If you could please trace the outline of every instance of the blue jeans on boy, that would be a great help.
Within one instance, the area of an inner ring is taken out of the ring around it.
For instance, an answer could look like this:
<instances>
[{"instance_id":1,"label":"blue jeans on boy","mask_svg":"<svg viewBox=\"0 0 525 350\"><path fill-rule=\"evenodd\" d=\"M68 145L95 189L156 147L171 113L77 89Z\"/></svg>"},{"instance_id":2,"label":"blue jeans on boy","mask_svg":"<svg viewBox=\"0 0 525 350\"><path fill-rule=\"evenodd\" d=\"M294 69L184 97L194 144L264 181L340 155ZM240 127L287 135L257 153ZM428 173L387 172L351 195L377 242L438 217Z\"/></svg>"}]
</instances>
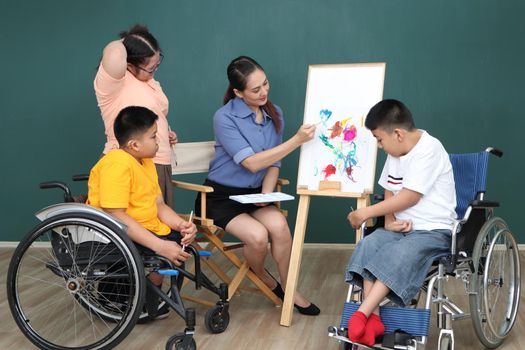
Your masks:
<instances>
[{"instance_id":1,"label":"blue jeans on boy","mask_svg":"<svg viewBox=\"0 0 525 350\"><path fill-rule=\"evenodd\" d=\"M377 229L371 234L362 239L357 245L355 250L351 257L347 268L346 277L346 282L362 286L362 278L372 281L379 280L387 286L391 291L388 296L390 300L401 306L407 305L416 295L423 283L430 267L435 258L450 253L451 230L434 230L430 231L416 230L407 233L393 232L382 229Z\"/></svg>"}]
</instances>

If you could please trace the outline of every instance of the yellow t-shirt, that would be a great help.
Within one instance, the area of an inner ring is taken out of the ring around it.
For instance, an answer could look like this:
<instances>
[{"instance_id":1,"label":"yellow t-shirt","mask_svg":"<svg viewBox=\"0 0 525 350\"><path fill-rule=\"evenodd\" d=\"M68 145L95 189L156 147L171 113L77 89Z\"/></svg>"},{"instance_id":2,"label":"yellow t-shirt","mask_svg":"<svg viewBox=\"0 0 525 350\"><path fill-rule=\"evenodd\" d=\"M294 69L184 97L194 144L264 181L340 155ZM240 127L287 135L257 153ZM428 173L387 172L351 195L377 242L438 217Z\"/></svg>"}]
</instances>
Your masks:
<instances>
[{"instance_id":1,"label":"yellow t-shirt","mask_svg":"<svg viewBox=\"0 0 525 350\"><path fill-rule=\"evenodd\" d=\"M88 184L88 204L101 208L126 208L126 213L147 229L159 235L166 235L172 230L158 218L156 200L161 193L158 181L156 169L152 159L143 159L142 164L124 150L118 149L111 151L99 160L90 173Z\"/></svg>"}]
</instances>

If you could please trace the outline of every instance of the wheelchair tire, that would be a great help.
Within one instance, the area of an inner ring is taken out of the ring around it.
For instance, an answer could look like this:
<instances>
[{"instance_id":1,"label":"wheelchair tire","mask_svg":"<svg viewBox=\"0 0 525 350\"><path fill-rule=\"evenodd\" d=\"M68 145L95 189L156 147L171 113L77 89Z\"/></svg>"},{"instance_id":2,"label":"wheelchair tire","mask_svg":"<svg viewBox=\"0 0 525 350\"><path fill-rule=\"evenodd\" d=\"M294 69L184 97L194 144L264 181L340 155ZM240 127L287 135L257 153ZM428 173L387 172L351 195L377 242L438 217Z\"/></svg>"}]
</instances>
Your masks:
<instances>
[{"instance_id":1,"label":"wheelchair tire","mask_svg":"<svg viewBox=\"0 0 525 350\"><path fill-rule=\"evenodd\" d=\"M494 217L487 221L481 229L475 242L472 259L475 270L470 276L469 289L469 295L470 311L475 331L481 343L488 348L496 348L503 342L513 326L516 319L520 295L520 268L518 247L514 238L502 218Z\"/></svg>"},{"instance_id":2,"label":"wheelchair tire","mask_svg":"<svg viewBox=\"0 0 525 350\"><path fill-rule=\"evenodd\" d=\"M18 326L26 337L40 349L108 349L114 347L126 337L134 326L144 303L145 286L144 267L134 245L123 230L110 221L94 214L82 212L71 212L49 218L42 222L26 235L15 250L8 269L7 286L7 295L11 312ZM108 323L101 316L120 314L118 321ZM107 283L102 292L98 288L101 282ZM125 284L125 292L118 291ZM107 288L113 282L113 291Z\"/></svg>"},{"instance_id":3,"label":"wheelchair tire","mask_svg":"<svg viewBox=\"0 0 525 350\"><path fill-rule=\"evenodd\" d=\"M183 342L186 335L183 333L179 333L169 339L166 345L166 350L196 350L197 348L195 340L192 338L188 346L183 346Z\"/></svg>"},{"instance_id":4,"label":"wheelchair tire","mask_svg":"<svg viewBox=\"0 0 525 350\"><path fill-rule=\"evenodd\" d=\"M223 306L216 306L207 311L205 315L205 325L208 331L214 334L222 333L226 330L229 324L230 318L228 309Z\"/></svg>"}]
</instances>

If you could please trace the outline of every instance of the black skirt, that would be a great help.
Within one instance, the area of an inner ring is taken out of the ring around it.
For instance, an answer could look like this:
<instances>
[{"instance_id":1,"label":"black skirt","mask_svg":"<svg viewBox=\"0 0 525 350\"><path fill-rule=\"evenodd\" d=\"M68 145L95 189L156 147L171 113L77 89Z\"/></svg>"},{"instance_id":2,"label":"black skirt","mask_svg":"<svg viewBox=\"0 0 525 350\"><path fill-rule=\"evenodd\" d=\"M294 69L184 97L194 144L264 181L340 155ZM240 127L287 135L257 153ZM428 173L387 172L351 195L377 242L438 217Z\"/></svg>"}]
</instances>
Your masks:
<instances>
[{"instance_id":1,"label":"black skirt","mask_svg":"<svg viewBox=\"0 0 525 350\"><path fill-rule=\"evenodd\" d=\"M206 214L207 218L213 219L215 225L224 229L231 220L242 213L251 213L260 208L262 208L253 204L243 204L230 199L229 198L230 195L239 195L261 193L262 187L254 188L241 188L225 186L206 179L203 185L213 187L215 192L206 193ZM201 216L201 195L198 193L195 203L195 212L197 216Z\"/></svg>"}]
</instances>

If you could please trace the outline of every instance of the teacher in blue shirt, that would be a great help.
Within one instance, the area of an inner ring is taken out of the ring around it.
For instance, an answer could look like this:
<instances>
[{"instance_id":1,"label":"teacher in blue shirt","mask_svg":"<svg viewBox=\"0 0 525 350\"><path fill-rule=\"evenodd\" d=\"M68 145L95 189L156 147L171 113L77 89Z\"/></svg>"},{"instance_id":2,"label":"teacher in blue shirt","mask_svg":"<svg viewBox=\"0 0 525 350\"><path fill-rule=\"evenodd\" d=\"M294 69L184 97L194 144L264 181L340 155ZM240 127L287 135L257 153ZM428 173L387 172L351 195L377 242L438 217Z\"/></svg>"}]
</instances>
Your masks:
<instances>
[{"instance_id":1,"label":"teacher in blue shirt","mask_svg":"<svg viewBox=\"0 0 525 350\"><path fill-rule=\"evenodd\" d=\"M215 158L211 161L208 177L204 184L214 188L214 192L208 194L207 214L218 225L245 243L243 253L252 270L279 298L283 299L289 265L292 243L292 238L286 219L275 206L267 203L259 204L242 204L229 199L230 195L274 192L278 176L282 158L314 137L315 125L302 125L296 134L287 141L282 142L284 123L282 110L267 99L270 86L263 68L252 58L242 56L232 60L227 69L229 85L224 98L224 105L214 114ZM321 310L296 291L293 302L300 313L308 315L317 315ZM277 265L282 286L264 269L264 263L267 252L268 242L271 242L271 252ZM195 208L196 212L200 213L200 196L197 197Z\"/></svg>"}]
</instances>

